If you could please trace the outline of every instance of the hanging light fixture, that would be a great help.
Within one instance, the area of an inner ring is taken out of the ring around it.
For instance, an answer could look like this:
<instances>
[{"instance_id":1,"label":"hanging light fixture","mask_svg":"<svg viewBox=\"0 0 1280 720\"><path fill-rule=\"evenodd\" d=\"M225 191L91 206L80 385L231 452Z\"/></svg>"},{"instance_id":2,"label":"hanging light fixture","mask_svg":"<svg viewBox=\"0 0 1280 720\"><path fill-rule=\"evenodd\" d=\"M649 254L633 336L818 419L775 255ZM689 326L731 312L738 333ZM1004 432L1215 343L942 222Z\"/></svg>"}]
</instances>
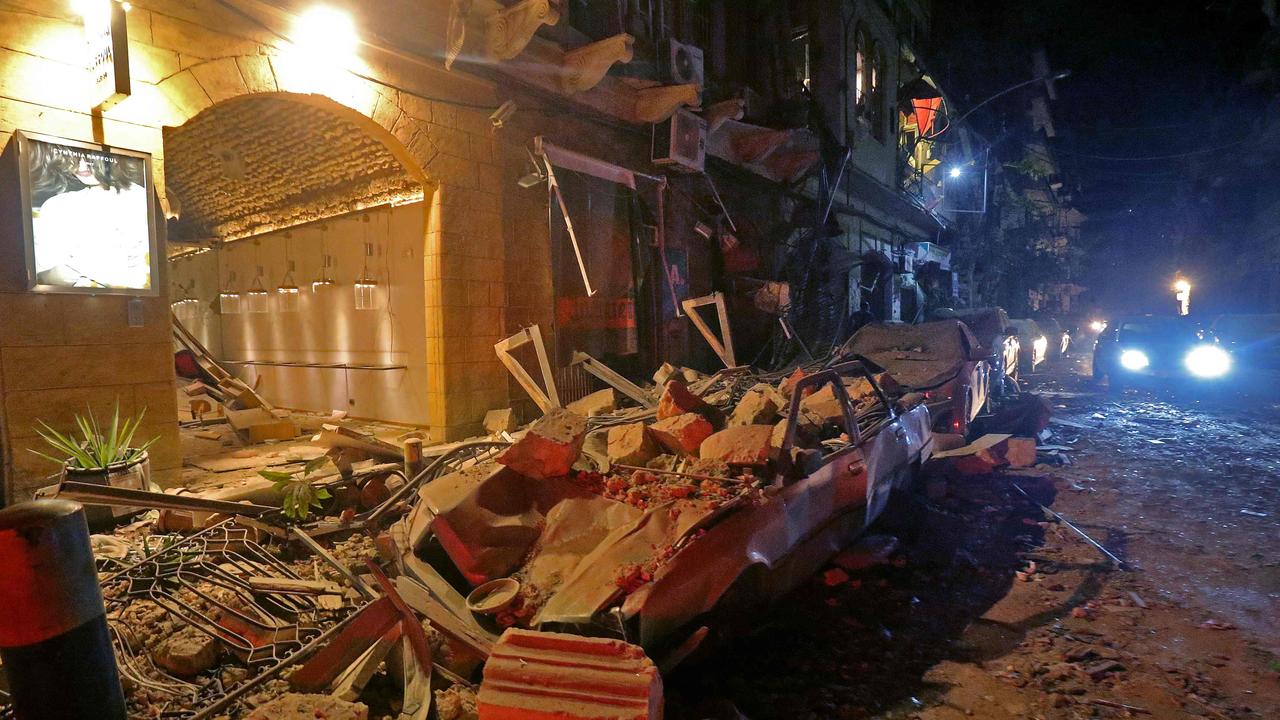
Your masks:
<instances>
[{"instance_id":1,"label":"hanging light fixture","mask_svg":"<svg viewBox=\"0 0 1280 720\"><path fill-rule=\"evenodd\" d=\"M231 270L228 275L228 279L226 284L218 296L220 312L225 315L239 314L242 312L241 301L241 295L235 287L236 273Z\"/></svg>"},{"instance_id":2,"label":"hanging light fixture","mask_svg":"<svg viewBox=\"0 0 1280 720\"><path fill-rule=\"evenodd\" d=\"M290 254L290 243L291 233L285 233L285 249L286 271L280 284L276 289L278 304L278 312L297 312L299 301L299 289L293 277L295 266Z\"/></svg>"},{"instance_id":3,"label":"hanging light fixture","mask_svg":"<svg viewBox=\"0 0 1280 720\"><path fill-rule=\"evenodd\" d=\"M259 265L257 268L257 273L249 288L245 294L245 312L250 313L265 313L269 312L269 293L265 288L262 281L263 275L263 268Z\"/></svg>"},{"instance_id":4,"label":"hanging light fixture","mask_svg":"<svg viewBox=\"0 0 1280 720\"><path fill-rule=\"evenodd\" d=\"M336 285L336 281L332 277L333 257L326 254L321 256L321 272L319 277L311 283L312 293L319 293Z\"/></svg>"},{"instance_id":5,"label":"hanging light fixture","mask_svg":"<svg viewBox=\"0 0 1280 720\"><path fill-rule=\"evenodd\" d=\"M361 220L366 224L364 231L364 261L362 273L353 285L354 293L355 310L373 310L378 308L378 281L369 273L369 260L374 254L374 244L368 240L368 224L370 220L369 214L365 214Z\"/></svg>"},{"instance_id":6,"label":"hanging light fixture","mask_svg":"<svg viewBox=\"0 0 1280 720\"><path fill-rule=\"evenodd\" d=\"M327 254L327 248L325 238L325 233L328 228L328 224L320 224L321 233L320 240L321 266L320 275L311 284L312 293L318 293L334 287L337 284L332 275L332 269L334 266L334 261L333 257Z\"/></svg>"},{"instance_id":7,"label":"hanging light fixture","mask_svg":"<svg viewBox=\"0 0 1280 720\"><path fill-rule=\"evenodd\" d=\"M278 311L283 312L297 312L299 303L299 289L293 278L294 263L289 259L286 272L282 279L281 284L277 287Z\"/></svg>"}]
</instances>

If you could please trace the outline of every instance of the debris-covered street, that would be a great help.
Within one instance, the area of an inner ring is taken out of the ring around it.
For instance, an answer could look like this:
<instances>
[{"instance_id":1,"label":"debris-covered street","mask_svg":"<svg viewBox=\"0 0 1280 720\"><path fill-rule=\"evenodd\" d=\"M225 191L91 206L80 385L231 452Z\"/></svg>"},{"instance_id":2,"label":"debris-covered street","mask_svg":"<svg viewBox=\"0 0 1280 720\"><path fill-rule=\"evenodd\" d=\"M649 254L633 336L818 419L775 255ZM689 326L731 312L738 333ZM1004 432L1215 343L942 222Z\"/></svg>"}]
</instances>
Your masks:
<instances>
[{"instance_id":1,"label":"debris-covered street","mask_svg":"<svg viewBox=\"0 0 1280 720\"><path fill-rule=\"evenodd\" d=\"M1121 3L1074 0L0 0L0 720L995 720L1280 719L1280 0Z\"/></svg>"},{"instance_id":2,"label":"debris-covered street","mask_svg":"<svg viewBox=\"0 0 1280 720\"><path fill-rule=\"evenodd\" d=\"M754 632L679 678L686 695L731 700L747 718L1167 718L1271 718L1280 715L1280 451L1280 412L1274 397L1191 397L1165 390L1111 393L1088 378L1088 357L1081 353L1059 360L1030 378L1030 388L1050 398L1055 410L1050 443L1068 462L951 483L898 508L863 545L874 551L896 536L902 544L886 561L857 571L875 552L846 553L782 603L775 613L751 619ZM1060 522L1048 522L1033 501L1049 506L1125 560L1122 571ZM1015 482L1029 493L1031 501L1013 489Z\"/></svg>"}]
</instances>

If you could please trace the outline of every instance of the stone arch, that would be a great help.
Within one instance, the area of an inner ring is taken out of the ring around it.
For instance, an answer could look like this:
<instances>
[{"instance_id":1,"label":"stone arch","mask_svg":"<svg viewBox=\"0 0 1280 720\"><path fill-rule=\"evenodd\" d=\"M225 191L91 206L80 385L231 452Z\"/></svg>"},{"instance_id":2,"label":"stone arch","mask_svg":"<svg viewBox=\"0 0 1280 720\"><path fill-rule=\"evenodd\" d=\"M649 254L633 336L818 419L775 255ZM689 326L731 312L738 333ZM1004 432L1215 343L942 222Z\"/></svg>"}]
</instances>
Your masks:
<instances>
[{"instance_id":1,"label":"stone arch","mask_svg":"<svg viewBox=\"0 0 1280 720\"><path fill-rule=\"evenodd\" d=\"M434 186L405 146L387 129L370 118L324 95L269 92L236 96L210 105L181 125L163 128L165 192L174 240L211 239L229 241L379 205L394 204L429 197Z\"/></svg>"},{"instance_id":2,"label":"stone arch","mask_svg":"<svg viewBox=\"0 0 1280 720\"><path fill-rule=\"evenodd\" d=\"M506 371L493 355L492 346L507 334L503 196L504 174L502 153L486 111L423 97L411 91L383 85L351 73L329 73L322 84L310 83L282 55L264 53L261 47L243 47L235 55L206 60L169 74L155 84L155 116L170 118L165 126L180 126L220 103L239 102L248 97L285 97L303 106L321 107L361 128L422 178L426 233L423 253L428 363L435 367L430 398L432 440L454 439L478 433L485 410L508 402ZM464 92L476 101L491 101L491 87L470 84ZM164 165L157 162L155 179L162 206L167 207ZM406 76L399 85L413 86L416 81Z\"/></svg>"}]
</instances>

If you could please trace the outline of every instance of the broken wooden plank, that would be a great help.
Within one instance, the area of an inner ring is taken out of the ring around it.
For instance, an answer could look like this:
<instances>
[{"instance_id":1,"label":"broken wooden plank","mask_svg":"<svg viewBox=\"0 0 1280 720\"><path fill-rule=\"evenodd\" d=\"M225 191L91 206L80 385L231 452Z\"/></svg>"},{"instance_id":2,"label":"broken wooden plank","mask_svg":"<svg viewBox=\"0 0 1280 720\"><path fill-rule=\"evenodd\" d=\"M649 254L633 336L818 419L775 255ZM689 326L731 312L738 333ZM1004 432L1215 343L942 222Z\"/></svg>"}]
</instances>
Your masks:
<instances>
[{"instance_id":1,"label":"broken wooden plank","mask_svg":"<svg viewBox=\"0 0 1280 720\"><path fill-rule=\"evenodd\" d=\"M397 624L388 631L371 646L335 680L331 695L350 702L355 702L380 665L392 651L398 648L403 632L401 625Z\"/></svg>"},{"instance_id":2,"label":"broken wooden plank","mask_svg":"<svg viewBox=\"0 0 1280 720\"><path fill-rule=\"evenodd\" d=\"M339 449L346 448L360 450L372 456L385 460L403 462L402 449L393 444L380 439L373 435L360 432L344 426L335 424L323 424L320 433L312 438L312 442L332 449Z\"/></svg>"},{"instance_id":3,"label":"broken wooden plank","mask_svg":"<svg viewBox=\"0 0 1280 720\"><path fill-rule=\"evenodd\" d=\"M360 609L343 628L341 632L292 673L288 680L293 689L302 692L321 692L332 685L337 678L392 628L401 623L402 617L389 598L383 597Z\"/></svg>"},{"instance_id":4,"label":"broken wooden plank","mask_svg":"<svg viewBox=\"0 0 1280 720\"><path fill-rule=\"evenodd\" d=\"M494 349L499 359L544 413L561 406L560 400L542 336L538 325L533 325L495 344ZM543 379L543 387L539 387L530 374L511 354L511 351L528 344L533 344Z\"/></svg>"},{"instance_id":5,"label":"broken wooden plank","mask_svg":"<svg viewBox=\"0 0 1280 720\"><path fill-rule=\"evenodd\" d=\"M723 293L715 292L709 295L682 300L681 305L692 322L728 369L737 366L729 321ZM706 305L715 305L721 334L718 338L696 309Z\"/></svg>"},{"instance_id":6,"label":"broken wooden plank","mask_svg":"<svg viewBox=\"0 0 1280 720\"><path fill-rule=\"evenodd\" d=\"M340 595L344 594L344 588L337 583L327 581L261 576L249 576L246 581L251 589L256 591L289 594L323 595L328 594Z\"/></svg>"},{"instance_id":7,"label":"broken wooden plank","mask_svg":"<svg viewBox=\"0 0 1280 720\"><path fill-rule=\"evenodd\" d=\"M446 607L435 599L424 585L403 575L396 579L396 588L406 603L427 618L429 623L447 637L467 647L481 658L487 658L491 652L494 641L474 632Z\"/></svg>"},{"instance_id":8,"label":"broken wooden plank","mask_svg":"<svg viewBox=\"0 0 1280 720\"><path fill-rule=\"evenodd\" d=\"M654 408L657 404L651 393L647 392L589 354L575 350L570 364L580 364L588 372L646 408Z\"/></svg>"}]
</instances>

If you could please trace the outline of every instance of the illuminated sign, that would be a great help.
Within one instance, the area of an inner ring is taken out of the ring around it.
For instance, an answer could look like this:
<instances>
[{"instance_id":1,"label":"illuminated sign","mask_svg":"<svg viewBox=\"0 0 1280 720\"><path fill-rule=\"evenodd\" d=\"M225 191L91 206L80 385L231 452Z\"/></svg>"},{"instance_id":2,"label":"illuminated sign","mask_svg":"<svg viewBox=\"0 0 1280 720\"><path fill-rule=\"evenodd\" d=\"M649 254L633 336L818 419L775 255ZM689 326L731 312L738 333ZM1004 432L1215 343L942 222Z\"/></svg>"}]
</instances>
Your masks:
<instances>
[{"instance_id":1,"label":"illuminated sign","mask_svg":"<svg viewBox=\"0 0 1280 720\"><path fill-rule=\"evenodd\" d=\"M154 193L151 184L151 159L148 154L95 144L19 132L14 137L18 147L19 180L29 288L35 291L100 294L156 295L160 256L156 238Z\"/></svg>"},{"instance_id":2,"label":"illuminated sign","mask_svg":"<svg viewBox=\"0 0 1280 720\"><path fill-rule=\"evenodd\" d=\"M131 92L129 66L126 14L123 4L109 0L85 0L89 7L83 14L84 29L88 52L91 77L91 106L106 109L129 96Z\"/></svg>"}]
</instances>

